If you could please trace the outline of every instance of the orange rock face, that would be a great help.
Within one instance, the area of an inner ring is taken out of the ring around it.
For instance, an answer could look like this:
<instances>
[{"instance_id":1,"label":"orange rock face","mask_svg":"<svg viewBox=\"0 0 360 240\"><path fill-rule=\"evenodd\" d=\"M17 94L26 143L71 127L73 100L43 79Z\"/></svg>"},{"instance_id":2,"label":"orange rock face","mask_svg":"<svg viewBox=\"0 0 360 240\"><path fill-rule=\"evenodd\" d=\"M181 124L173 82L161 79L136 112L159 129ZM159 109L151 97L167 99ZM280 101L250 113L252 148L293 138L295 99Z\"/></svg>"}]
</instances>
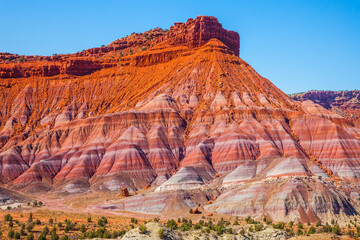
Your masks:
<instances>
[{"instance_id":1,"label":"orange rock face","mask_svg":"<svg viewBox=\"0 0 360 240\"><path fill-rule=\"evenodd\" d=\"M279 219L314 221L318 218L347 217L357 213L360 172L360 130L348 120L310 101L297 102L286 95L239 57L239 34L223 29L216 18L202 16L175 25L168 31L156 29L117 40L105 47L91 49L75 54L46 57L21 56L4 54L0 66L0 149L0 183L23 192L37 186L46 191L53 190L73 193L91 190L121 192L125 188L132 192L147 189L151 194L141 194L119 200L118 209L146 213L165 213L175 202L185 209L207 204L205 209L213 213L223 213L241 216L260 214ZM150 202L144 206L144 199ZM343 186L338 188L333 183ZM195 195L187 192L196 191Z\"/></svg>"},{"instance_id":2,"label":"orange rock face","mask_svg":"<svg viewBox=\"0 0 360 240\"><path fill-rule=\"evenodd\" d=\"M211 39L218 39L227 46L233 51L235 55L239 56L240 40L239 34L236 32L223 29L221 24L217 21L216 17L200 16L195 19L188 19L186 23L175 23L175 25L171 27L169 33L159 38L158 42L173 45L186 45L192 47L197 47L201 46L205 44Z\"/></svg>"}]
</instances>

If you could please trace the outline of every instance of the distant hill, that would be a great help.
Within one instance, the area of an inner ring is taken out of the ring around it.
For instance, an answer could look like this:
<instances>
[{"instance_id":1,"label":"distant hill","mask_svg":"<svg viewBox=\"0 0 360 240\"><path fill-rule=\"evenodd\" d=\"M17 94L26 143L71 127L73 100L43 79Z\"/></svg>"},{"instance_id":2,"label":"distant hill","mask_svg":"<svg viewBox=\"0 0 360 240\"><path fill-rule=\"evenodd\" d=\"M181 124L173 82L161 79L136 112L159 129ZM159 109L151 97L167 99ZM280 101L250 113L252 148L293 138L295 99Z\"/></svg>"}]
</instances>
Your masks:
<instances>
[{"instance_id":1,"label":"distant hill","mask_svg":"<svg viewBox=\"0 0 360 240\"><path fill-rule=\"evenodd\" d=\"M288 95L295 100L299 101L310 100L322 106L327 109L331 110L336 113L351 120L358 126L360 126L360 90L346 91L320 91L312 90L302 93Z\"/></svg>"}]
</instances>

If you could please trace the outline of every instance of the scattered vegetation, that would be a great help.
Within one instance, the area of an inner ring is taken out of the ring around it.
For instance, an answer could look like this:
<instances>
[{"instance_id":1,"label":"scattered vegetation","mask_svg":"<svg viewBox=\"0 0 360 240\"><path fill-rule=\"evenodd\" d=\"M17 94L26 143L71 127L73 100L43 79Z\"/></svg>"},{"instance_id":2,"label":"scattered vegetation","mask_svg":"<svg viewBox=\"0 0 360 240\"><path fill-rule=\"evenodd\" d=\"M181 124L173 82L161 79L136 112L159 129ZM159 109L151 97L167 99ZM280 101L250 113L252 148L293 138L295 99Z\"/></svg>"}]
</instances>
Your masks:
<instances>
[{"instance_id":1,"label":"scattered vegetation","mask_svg":"<svg viewBox=\"0 0 360 240\"><path fill-rule=\"evenodd\" d=\"M91 216L86 215L81 219L74 219L60 218L54 215L44 218L37 212L21 215L11 210L11 214L8 212L3 213L3 224L0 224L0 239L6 238L11 239L34 240L56 240L79 239L107 238L115 239L123 237L127 231L137 227L140 234L149 234L149 230L144 220L133 218L126 219L127 223L123 225L116 224L112 219L108 220L105 216L95 217L93 221ZM289 237L315 234L328 233L334 235L347 235L352 238L356 238L360 237L360 226L356 219L352 219L345 227L340 227L336 220L323 224L319 220L315 223L308 222L305 224L292 221L288 222L272 222L269 217L265 217L261 218L261 222L250 217L243 219L237 218L231 221L222 218L215 220L210 217L200 216L196 220L184 218L170 219L165 221L155 217L151 222L158 222L163 226L158 230L157 235L160 239L166 239L167 228L180 232L196 231L199 233L219 235L230 234L243 235L247 233L254 233L262 231L266 228L270 227L285 231ZM33 202L29 207L34 206ZM38 207L41 202L37 202Z\"/></svg>"}]
</instances>

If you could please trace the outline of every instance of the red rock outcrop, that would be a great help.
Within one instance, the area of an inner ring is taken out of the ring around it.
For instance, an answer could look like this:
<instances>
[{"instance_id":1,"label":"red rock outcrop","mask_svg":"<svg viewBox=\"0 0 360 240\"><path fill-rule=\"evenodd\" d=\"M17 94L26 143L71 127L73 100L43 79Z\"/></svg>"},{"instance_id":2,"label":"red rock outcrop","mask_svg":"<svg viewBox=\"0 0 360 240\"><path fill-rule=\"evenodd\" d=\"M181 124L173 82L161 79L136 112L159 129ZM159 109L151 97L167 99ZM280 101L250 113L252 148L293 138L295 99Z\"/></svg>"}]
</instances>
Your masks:
<instances>
[{"instance_id":1,"label":"red rock outcrop","mask_svg":"<svg viewBox=\"0 0 360 240\"><path fill-rule=\"evenodd\" d=\"M157 29L141 34L133 34L106 47L90 49L76 54L47 57L28 57L17 63L10 62L9 57L19 61L19 56L8 55L0 64L0 69L8 69L0 80L0 182L8 187L29 193L35 188L45 191L67 192L74 193L92 190L120 192L125 188L134 193L145 188L152 193L116 200L113 205L122 210L164 214L178 207L187 209L206 204L209 211L236 215L260 214L279 219L314 221L320 217L339 216L344 218L357 213L360 173L360 130L348 120L310 101L297 102L286 95L268 80L262 77L248 64L238 57L239 35L223 29L214 17L198 17L183 24L177 24L168 31ZM59 67L59 74L44 75L40 67L49 64ZM38 74L30 74L39 68ZM195 190L199 195L190 195ZM145 206L144 199L150 201Z\"/></svg>"},{"instance_id":2,"label":"red rock outcrop","mask_svg":"<svg viewBox=\"0 0 360 240\"><path fill-rule=\"evenodd\" d=\"M236 32L227 30L222 28L222 26L215 17L204 16L200 16L195 19L188 19L186 23L176 23L170 28L170 32L163 36L159 38L158 42L173 45L185 45L193 47L199 47L206 44L210 39L218 39L232 50L236 56L239 56L240 50L240 35Z\"/></svg>"},{"instance_id":3,"label":"red rock outcrop","mask_svg":"<svg viewBox=\"0 0 360 240\"><path fill-rule=\"evenodd\" d=\"M129 192L127 188L122 188L121 191L121 196L126 197L130 196L129 195Z\"/></svg>"}]
</instances>

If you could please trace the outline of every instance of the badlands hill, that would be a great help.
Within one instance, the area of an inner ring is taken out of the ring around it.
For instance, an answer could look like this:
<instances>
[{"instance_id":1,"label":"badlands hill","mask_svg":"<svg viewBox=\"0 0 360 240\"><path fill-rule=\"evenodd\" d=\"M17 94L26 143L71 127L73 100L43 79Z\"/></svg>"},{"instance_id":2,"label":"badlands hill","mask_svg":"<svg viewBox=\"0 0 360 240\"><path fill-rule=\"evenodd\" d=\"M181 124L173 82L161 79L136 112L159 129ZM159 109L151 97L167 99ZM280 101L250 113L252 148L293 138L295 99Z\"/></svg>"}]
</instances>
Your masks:
<instances>
[{"instance_id":1,"label":"badlands hill","mask_svg":"<svg viewBox=\"0 0 360 240\"><path fill-rule=\"evenodd\" d=\"M345 219L358 214L360 201L360 131L351 121L308 100L297 102L286 95L268 80L262 77L247 63L239 57L240 39L238 33L224 29L215 17L200 16L185 23L176 23L167 31L156 29L117 40L104 47L89 49L80 53L47 57L1 54L0 71L0 181L3 187L29 194L62 194L106 191L117 195L125 186L132 196L106 202L96 207L147 214L176 214L198 206L206 213L238 215L269 216L275 220L328 221L332 218Z\"/></svg>"},{"instance_id":2,"label":"badlands hill","mask_svg":"<svg viewBox=\"0 0 360 240\"><path fill-rule=\"evenodd\" d=\"M319 91L313 90L307 92L289 95L292 99L299 101L310 100L342 116L351 120L359 127L360 125L360 90L346 91Z\"/></svg>"}]
</instances>

